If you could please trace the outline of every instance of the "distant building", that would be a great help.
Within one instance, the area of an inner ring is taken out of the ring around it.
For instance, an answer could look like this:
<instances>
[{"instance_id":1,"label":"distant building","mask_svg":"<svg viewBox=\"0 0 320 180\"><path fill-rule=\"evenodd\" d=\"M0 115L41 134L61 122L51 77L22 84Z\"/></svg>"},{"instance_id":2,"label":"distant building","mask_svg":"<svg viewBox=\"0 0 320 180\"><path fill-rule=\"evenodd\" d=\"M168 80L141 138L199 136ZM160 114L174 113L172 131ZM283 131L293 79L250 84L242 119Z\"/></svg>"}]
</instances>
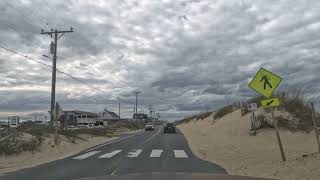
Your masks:
<instances>
[{"instance_id":1,"label":"distant building","mask_svg":"<svg viewBox=\"0 0 320 180\"><path fill-rule=\"evenodd\" d=\"M142 120L147 121L149 118L147 114L139 113L138 114L134 114L133 117L133 119Z\"/></svg>"},{"instance_id":2,"label":"distant building","mask_svg":"<svg viewBox=\"0 0 320 180\"><path fill-rule=\"evenodd\" d=\"M59 119L61 126L66 126L82 124L95 124L98 120L99 115L95 113L83 111L73 110L71 111L64 111L64 115L62 115Z\"/></svg>"},{"instance_id":3,"label":"distant building","mask_svg":"<svg viewBox=\"0 0 320 180\"><path fill-rule=\"evenodd\" d=\"M103 122L104 122L105 126L108 122L115 122L120 120L119 116L115 113L111 111L109 111L106 109L105 108L103 112L99 112L99 114L98 121Z\"/></svg>"}]
</instances>

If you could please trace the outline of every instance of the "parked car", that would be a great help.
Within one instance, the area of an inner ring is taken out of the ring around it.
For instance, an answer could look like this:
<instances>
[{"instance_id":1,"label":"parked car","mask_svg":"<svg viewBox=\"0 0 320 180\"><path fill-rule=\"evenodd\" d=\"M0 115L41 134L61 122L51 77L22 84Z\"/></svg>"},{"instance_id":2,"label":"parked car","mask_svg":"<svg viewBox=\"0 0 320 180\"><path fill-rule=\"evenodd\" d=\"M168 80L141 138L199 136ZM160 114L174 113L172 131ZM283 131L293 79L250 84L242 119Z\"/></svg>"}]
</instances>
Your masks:
<instances>
[{"instance_id":1,"label":"parked car","mask_svg":"<svg viewBox=\"0 0 320 180\"><path fill-rule=\"evenodd\" d=\"M176 133L176 131L174 123L166 123L164 126L164 133Z\"/></svg>"},{"instance_id":2,"label":"parked car","mask_svg":"<svg viewBox=\"0 0 320 180\"><path fill-rule=\"evenodd\" d=\"M77 125L78 128L92 128L88 125L80 124L82 125Z\"/></svg>"},{"instance_id":3,"label":"parked car","mask_svg":"<svg viewBox=\"0 0 320 180\"><path fill-rule=\"evenodd\" d=\"M147 124L145 127L145 131L154 131L154 125L152 124Z\"/></svg>"}]
</instances>

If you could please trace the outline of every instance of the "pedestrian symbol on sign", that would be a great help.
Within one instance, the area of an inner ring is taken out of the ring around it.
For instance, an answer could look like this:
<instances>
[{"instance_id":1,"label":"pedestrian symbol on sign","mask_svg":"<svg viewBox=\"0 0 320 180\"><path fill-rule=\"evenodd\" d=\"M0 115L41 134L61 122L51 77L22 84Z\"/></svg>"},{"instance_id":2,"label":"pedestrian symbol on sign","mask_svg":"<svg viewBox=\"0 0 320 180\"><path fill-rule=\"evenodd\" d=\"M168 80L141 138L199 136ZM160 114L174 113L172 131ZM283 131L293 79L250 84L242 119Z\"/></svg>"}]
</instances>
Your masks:
<instances>
[{"instance_id":1,"label":"pedestrian symbol on sign","mask_svg":"<svg viewBox=\"0 0 320 180\"><path fill-rule=\"evenodd\" d=\"M260 82L265 81L263 82L264 84L264 89L266 89L266 85L268 85L272 90L272 86L269 81L270 79L267 75L263 75L260 81Z\"/></svg>"},{"instance_id":2,"label":"pedestrian symbol on sign","mask_svg":"<svg viewBox=\"0 0 320 180\"><path fill-rule=\"evenodd\" d=\"M250 88L266 97L270 97L276 89L280 83L282 79L281 77L263 68L260 68L260 69L256 74L252 80L249 84L249 88Z\"/></svg>"}]
</instances>

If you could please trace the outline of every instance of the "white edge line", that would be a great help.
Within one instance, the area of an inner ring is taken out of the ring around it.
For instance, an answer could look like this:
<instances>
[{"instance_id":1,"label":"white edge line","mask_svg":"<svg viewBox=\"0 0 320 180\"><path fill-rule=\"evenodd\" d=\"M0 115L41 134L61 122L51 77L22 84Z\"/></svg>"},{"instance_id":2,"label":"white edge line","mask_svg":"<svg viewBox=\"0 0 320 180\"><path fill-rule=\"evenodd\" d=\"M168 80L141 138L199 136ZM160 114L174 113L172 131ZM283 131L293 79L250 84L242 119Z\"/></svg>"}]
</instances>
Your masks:
<instances>
[{"instance_id":1,"label":"white edge line","mask_svg":"<svg viewBox=\"0 0 320 180\"><path fill-rule=\"evenodd\" d=\"M141 132L135 134L122 138L114 140L115 141L107 142L105 143L89 149L84 152L86 152L91 151L98 148L108 145L113 143L118 142L122 140L124 140L138 135L144 132L145 131L141 131Z\"/></svg>"},{"instance_id":2,"label":"white edge line","mask_svg":"<svg viewBox=\"0 0 320 180\"><path fill-rule=\"evenodd\" d=\"M161 129L160 127L159 130L149 138L145 141L142 143L144 144L151 140L153 138L160 133Z\"/></svg>"}]
</instances>

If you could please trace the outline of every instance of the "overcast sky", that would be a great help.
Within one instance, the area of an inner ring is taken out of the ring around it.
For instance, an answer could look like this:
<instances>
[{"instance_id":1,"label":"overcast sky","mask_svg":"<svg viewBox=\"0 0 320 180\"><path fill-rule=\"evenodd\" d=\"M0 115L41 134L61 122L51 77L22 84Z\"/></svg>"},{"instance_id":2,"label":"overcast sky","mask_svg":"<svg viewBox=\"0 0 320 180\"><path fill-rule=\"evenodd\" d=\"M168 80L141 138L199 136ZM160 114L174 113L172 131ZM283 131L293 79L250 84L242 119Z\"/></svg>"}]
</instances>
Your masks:
<instances>
[{"instance_id":1,"label":"overcast sky","mask_svg":"<svg viewBox=\"0 0 320 180\"><path fill-rule=\"evenodd\" d=\"M117 111L118 96L123 106L123 116L132 116L135 98L131 91L138 89L143 92L139 96L140 110L146 112L149 104L153 104L163 118L177 119L195 113L214 109L232 102L249 98L257 95L246 87L258 68L263 67L283 77L279 90L301 87L312 101L320 100L320 58L320 0L160 0L54 0L1 0L0 5L0 45L10 48L35 59L51 64L51 60L43 57L43 53L49 55L49 45L52 40L49 36L40 34L41 29L48 30L52 29L69 30L72 25L75 32L66 34L59 39L58 50L58 68L106 92L105 94L90 88L62 74L57 74L57 100L64 109L76 109L97 112L105 108ZM16 115L27 116L46 114L50 106L51 69L13 54L0 48L0 116Z\"/></svg>"}]
</instances>

